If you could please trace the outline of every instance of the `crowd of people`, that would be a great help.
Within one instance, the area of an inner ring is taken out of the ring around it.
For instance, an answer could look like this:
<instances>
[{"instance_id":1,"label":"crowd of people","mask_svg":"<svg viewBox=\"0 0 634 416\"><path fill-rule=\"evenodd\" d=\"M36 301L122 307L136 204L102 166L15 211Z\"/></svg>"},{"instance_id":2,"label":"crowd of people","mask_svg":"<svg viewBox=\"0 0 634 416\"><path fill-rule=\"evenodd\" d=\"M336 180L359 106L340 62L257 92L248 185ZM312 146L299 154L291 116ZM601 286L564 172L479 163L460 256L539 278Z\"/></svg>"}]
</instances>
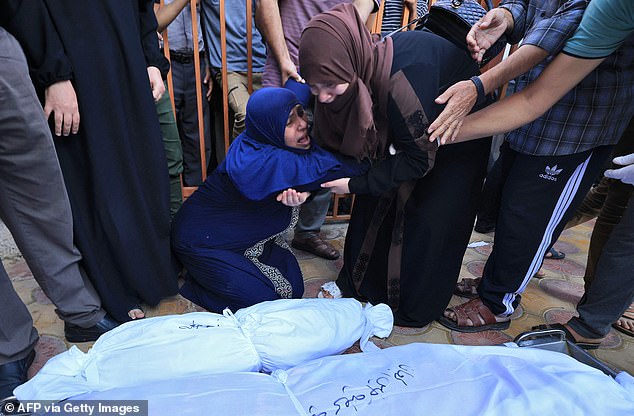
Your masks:
<instances>
[{"instance_id":1,"label":"crowd of people","mask_svg":"<svg viewBox=\"0 0 634 416\"><path fill-rule=\"evenodd\" d=\"M340 276L322 287L320 297L350 297L391 306L397 326L421 327L435 320L454 331L471 332L508 328L525 288L564 229L597 215L578 316L555 326L582 348L598 348L612 326L632 336L634 320L626 317L634 298L634 155L632 148L634 105L634 4L627 0L503 0L465 33L465 45L456 44L425 29L394 33L398 14L407 9L411 20L427 12L427 0L386 0L382 37L368 31L380 6L379 0L256 0L250 17L242 0L226 0L224 20L218 2L181 0L83 3L70 0L6 1L0 6L0 213L39 285L55 305L68 342L92 341L121 323L145 317L144 307L178 293L209 311L236 310L262 301L303 297L302 273L285 235L295 230L290 246L333 261L341 253L319 235L333 192L357 195L346 235ZM17 295L4 268L0 268L0 400L25 380L38 336L27 308ZM482 197L483 184L494 182L486 173L493 134L506 133L495 172L495 244L480 278L457 281ZM213 122L208 101L224 82L233 119L228 151ZM479 64L487 52L508 43L521 45L509 57L481 74ZM493 92L515 78L515 93L494 104ZM246 20L252 19L252 53L247 53ZM181 185L199 188L182 204ZM454 293L471 300L446 308ZM219 46L223 35L228 49L225 63ZM202 85L196 85L196 73L202 74Z\"/></svg>"}]
</instances>

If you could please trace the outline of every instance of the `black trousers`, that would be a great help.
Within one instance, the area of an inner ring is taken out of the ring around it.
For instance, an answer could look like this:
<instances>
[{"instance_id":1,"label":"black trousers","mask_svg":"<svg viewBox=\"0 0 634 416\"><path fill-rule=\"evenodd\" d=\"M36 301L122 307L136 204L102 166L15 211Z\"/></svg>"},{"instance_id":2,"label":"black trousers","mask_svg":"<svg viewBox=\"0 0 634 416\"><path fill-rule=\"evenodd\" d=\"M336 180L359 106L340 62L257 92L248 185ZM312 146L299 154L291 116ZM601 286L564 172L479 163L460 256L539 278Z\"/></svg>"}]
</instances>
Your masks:
<instances>
[{"instance_id":1,"label":"black trousers","mask_svg":"<svg viewBox=\"0 0 634 416\"><path fill-rule=\"evenodd\" d=\"M558 238L568 220L573 214L602 170L614 146L602 146L582 153L562 156L534 156L521 154L511 149L502 153L499 161L502 165L504 182L502 189L493 250L484 268L482 281L478 290L481 299L497 315L510 316L519 304L521 296L531 278L541 267L544 255Z\"/></svg>"}]
</instances>

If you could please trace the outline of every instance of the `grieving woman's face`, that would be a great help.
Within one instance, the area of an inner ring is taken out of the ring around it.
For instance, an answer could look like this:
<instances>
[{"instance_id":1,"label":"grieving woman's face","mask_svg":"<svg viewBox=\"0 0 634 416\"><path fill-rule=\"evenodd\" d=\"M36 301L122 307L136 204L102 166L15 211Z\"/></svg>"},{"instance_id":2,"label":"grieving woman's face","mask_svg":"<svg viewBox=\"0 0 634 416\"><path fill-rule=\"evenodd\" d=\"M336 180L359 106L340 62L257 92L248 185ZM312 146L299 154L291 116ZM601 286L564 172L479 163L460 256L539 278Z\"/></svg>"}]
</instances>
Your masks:
<instances>
[{"instance_id":1,"label":"grieving woman's face","mask_svg":"<svg viewBox=\"0 0 634 416\"><path fill-rule=\"evenodd\" d=\"M310 85L311 93L316 96L319 102L326 104L333 102L336 97L344 94L350 84L348 83L337 84L333 83L315 83Z\"/></svg>"},{"instance_id":2,"label":"grieving woman's face","mask_svg":"<svg viewBox=\"0 0 634 416\"><path fill-rule=\"evenodd\" d=\"M304 111L300 104L291 110L284 133L284 139L286 146L306 150L310 148L311 141L308 132L308 125Z\"/></svg>"}]
</instances>

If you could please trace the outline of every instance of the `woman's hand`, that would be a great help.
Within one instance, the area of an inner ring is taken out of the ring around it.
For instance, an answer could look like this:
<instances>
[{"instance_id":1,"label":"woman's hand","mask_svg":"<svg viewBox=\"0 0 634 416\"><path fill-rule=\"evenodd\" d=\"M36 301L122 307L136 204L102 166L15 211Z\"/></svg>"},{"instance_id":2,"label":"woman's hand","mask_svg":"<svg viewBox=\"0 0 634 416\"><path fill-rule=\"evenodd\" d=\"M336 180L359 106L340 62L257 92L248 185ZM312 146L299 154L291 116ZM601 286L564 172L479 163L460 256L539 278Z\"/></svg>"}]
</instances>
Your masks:
<instances>
[{"instance_id":1,"label":"woman's hand","mask_svg":"<svg viewBox=\"0 0 634 416\"><path fill-rule=\"evenodd\" d=\"M341 178L332 181L321 184L321 188L329 188L331 192L335 193L342 194L350 193L349 186L348 186L350 178Z\"/></svg>"},{"instance_id":2,"label":"woman's hand","mask_svg":"<svg viewBox=\"0 0 634 416\"><path fill-rule=\"evenodd\" d=\"M310 196L310 192L297 192L296 190L289 188L279 194L276 198L276 200L287 206L291 207L298 206L304 203L309 196Z\"/></svg>"}]
</instances>

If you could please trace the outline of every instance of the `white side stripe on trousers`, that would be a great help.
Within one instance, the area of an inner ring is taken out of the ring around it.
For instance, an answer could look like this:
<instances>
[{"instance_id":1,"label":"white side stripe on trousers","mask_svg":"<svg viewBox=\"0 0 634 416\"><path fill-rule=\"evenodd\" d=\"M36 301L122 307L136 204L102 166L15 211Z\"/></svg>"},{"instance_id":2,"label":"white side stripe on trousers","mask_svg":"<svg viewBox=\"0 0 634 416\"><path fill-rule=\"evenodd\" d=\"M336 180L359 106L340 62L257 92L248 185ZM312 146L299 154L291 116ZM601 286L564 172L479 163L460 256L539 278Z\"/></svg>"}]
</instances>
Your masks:
<instances>
[{"instance_id":1,"label":"white side stripe on trousers","mask_svg":"<svg viewBox=\"0 0 634 416\"><path fill-rule=\"evenodd\" d=\"M584 176L592 154L592 152L586 160L577 167L567 182L554 209L553 213L548 223L541 242L528 270L520 286L516 292L506 294L502 301L506 308L503 315L508 316L514 312L513 303L517 295L524 291L530 280L539 269L543 261L544 256L548 247L550 246L555 228L558 226L573 200Z\"/></svg>"}]
</instances>

